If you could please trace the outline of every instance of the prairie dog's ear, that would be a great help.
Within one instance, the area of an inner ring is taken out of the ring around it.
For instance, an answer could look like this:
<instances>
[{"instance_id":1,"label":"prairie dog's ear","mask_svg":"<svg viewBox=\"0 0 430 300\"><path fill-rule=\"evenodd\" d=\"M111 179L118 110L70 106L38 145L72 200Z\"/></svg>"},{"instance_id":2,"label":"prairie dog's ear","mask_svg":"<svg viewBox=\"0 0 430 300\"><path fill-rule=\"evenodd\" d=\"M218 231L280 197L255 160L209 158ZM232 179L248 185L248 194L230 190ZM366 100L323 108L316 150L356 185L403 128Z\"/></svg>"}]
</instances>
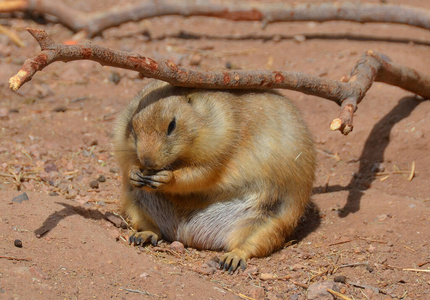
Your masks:
<instances>
[{"instance_id":1,"label":"prairie dog's ear","mask_svg":"<svg viewBox=\"0 0 430 300\"><path fill-rule=\"evenodd\" d=\"M190 95L187 95L186 97L188 104L192 105L193 103L192 95L188 94Z\"/></svg>"}]
</instances>

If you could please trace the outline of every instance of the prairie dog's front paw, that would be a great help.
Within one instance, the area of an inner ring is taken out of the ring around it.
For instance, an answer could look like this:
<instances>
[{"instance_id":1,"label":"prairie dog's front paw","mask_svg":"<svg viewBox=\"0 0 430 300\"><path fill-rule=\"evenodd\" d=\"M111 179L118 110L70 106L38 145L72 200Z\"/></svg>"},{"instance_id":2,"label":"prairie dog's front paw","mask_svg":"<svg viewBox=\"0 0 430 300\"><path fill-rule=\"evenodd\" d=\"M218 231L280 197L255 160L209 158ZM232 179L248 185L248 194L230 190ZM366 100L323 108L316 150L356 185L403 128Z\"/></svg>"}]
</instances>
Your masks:
<instances>
[{"instance_id":1,"label":"prairie dog's front paw","mask_svg":"<svg viewBox=\"0 0 430 300\"><path fill-rule=\"evenodd\" d=\"M157 171L149 172L145 175L143 175L143 178L146 185L154 189L158 189L172 181L173 177L173 172L168 170L163 170L161 171Z\"/></svg>"},{"instance_id":2,"label":"prairie dog's front paw","mask_svg":"<svg viewBox=\"0 0 430 300\"><path fill-rule=\"evenodd\" d=\"M144 173L139 167L135 166L133 166L130 170L129 174L129 178L132 185L139 188L146 186L146 184L144 180Z\"/></svg>"},{"instance_id":3,"label":"prairie dog's front paw","mask_svg":"<svg viewBox=\"0 0 430 300\"><path fill-rule=\"evenodd\" d=\"M130 171L129 175L131 184L139 188L146 186L155 189L157 189L170 182L173 178L173 172L168 170L154 171L141 170L137 167L133 167Z\"/></svg>"}]
</instances>

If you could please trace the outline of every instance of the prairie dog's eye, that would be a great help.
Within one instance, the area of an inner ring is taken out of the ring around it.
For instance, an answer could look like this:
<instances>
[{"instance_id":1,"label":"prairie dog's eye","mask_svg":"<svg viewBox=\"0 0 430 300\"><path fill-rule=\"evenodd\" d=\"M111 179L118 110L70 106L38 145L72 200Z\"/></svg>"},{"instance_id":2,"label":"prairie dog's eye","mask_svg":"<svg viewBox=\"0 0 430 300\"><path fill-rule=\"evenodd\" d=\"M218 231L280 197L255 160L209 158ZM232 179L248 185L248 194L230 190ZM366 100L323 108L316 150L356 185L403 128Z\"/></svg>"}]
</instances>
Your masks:
<instances>
[{"instance_id":1,"label":"prairie dog's eye","mask_svg":"<svg viewBox=\"0 0 430 300\"><path fill-rule=\"evenodd\" d=\"M176 127L176 121L175 116L171 122L170 122L168 126L167 135L169 135L173 132Z\"/></svg>"}]
</instances>

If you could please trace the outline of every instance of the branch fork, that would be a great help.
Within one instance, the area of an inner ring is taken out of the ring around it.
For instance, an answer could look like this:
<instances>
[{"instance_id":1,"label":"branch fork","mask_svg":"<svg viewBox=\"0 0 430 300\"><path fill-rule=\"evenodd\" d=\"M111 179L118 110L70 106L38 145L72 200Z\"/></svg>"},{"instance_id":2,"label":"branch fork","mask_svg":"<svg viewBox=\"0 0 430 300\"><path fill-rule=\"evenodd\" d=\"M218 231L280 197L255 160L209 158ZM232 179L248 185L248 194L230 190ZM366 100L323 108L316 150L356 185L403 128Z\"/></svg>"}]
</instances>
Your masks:
<instances>
[{"instance_id":1,"label":"branch fork","mask_svg":"<svg viewBox=\"0 0 430 300\"><path fill-rule=\"evenodd\" d=\"M111 49L88 42L71 45L56 44L44 30L27 28L28 32L37 40L41 48L41 52L34 57L26 60L18 73L9 80L10 88L15 91L32 78L36 72L40 71L50 64L56 61L91 60L104 65L137 71L144 77L159 79L176 86L211 89L271 89L275 88L288 89L302 92L306 94L318 96L335 102L342 107L339 117L333 120L330 126L331 130L338 130L345 135L351 132L353 128L353 115L361 101L374 82L382 82L396 86L426 98L430 98L430 77L411 68L391 62L385 55L377 53L371 50L365 52L349 75L339 81L297 72L262 70L243 70L203 71L184 68L169 60L158 61L138 54Z\"/></svg>"}]
</instances>

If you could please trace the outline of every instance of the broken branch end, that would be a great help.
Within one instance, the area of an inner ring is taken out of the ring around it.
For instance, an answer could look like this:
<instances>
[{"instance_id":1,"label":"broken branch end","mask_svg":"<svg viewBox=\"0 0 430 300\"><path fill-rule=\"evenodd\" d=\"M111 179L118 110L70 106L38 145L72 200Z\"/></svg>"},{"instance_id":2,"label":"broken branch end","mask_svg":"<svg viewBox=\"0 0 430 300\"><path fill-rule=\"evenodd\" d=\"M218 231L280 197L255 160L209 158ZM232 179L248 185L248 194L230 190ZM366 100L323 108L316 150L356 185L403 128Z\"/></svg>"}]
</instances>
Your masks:
<instances>
[{"instance_id":1,"label":"broken branch end","mask_svg":"<svg viewBox=\"0 0 430 300\"><path fill-rule=\"evenodd\" d=\"M23 85L23 83L27 81L26 78L27 80L28 75L29 75L27 71L21 70L18 73L9 79L9 84L11 90L16 91Z\"/></svg>"},{"instance_id":2,"label":"broken branch end","mask_svg":"<svg viewBox=\"0 0 430 300\"><path fill-rule=\"evenodd\" d=\"M351 124L347 124L347 121L341 118L337 118L333 120L330 125L330 129L333 131L339 130L342 134L347 135L353 130L353 125Z\"/></svg>"}]
</instances>

